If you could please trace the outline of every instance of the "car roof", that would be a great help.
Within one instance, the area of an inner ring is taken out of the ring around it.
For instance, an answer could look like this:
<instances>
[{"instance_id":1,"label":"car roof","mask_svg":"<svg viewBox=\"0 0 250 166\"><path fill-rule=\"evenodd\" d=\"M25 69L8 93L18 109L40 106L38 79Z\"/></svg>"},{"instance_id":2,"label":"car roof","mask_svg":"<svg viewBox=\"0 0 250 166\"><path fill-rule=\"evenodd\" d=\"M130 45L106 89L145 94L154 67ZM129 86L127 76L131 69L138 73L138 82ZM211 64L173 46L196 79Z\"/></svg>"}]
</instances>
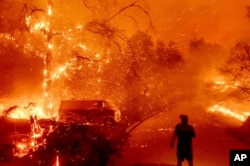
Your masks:
<instances>
[{"instance_id":1,"label":"car roof","mask_svg":"<svg viewBox=\"0 0 250 166\"><path fill-rule=\"evenodd\" d=\"M81 110L97 108L101 108L103 104L107 105L108 107L109 108L114 110L115 111L119 111L119 109L109 100L62 100L59 108L59 112L65 112L71 110L76 110L74 111Z\"/></svg>"}]
</instances>

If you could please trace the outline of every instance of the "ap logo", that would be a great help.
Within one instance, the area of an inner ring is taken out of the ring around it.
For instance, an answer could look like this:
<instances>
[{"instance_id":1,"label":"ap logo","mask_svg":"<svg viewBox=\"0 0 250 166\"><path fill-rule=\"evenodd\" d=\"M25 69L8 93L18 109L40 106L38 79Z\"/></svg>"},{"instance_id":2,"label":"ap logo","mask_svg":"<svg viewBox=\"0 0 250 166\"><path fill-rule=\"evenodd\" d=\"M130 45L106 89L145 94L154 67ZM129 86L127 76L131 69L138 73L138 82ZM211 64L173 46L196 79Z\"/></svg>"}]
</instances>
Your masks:
<instances>
[{"instance_id":1,"label":"ap logo","mask_svg":"<svg viewBox=\"0 0 250 166\"><path fill-rule=\"evenodd\" d=\"M230 150L230 166L250 166L250 150Z\"/></svg>"}]
</instances>

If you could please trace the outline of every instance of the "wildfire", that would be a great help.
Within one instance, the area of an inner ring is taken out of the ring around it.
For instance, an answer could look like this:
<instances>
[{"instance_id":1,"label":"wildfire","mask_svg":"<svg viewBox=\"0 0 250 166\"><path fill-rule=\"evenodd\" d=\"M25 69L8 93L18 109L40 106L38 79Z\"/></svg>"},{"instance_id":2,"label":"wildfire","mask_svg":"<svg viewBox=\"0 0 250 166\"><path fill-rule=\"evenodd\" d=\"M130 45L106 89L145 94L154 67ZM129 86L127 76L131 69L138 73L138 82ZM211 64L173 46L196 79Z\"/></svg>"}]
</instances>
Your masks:
<instances>
[{"instance_id":1,"label":"wildfire","mask_svg":"<svg viewBox=\"0 0 250 166\"><path fill-rule=\"evenodd\" d=\"M245 114L246 115L242 114L244 115L234 112L231 110L227 108L226 108L223 106L219 104L216 104L208 108L208 111L211 112L218 112L224 114L224 115L232 117L239 120L243 122L247 119L247 115Z\"/></svg>"},{"instance_id":2,"label":"wildfire","mask_svg":"<svg viewBox=\"0 0 250 166\"><path fill-rule=\"evenodd\" d=\"M13 151L13 155L17 157L22 157L26 155L31 151L35 151L36 150L41 146L45 144L43 134L44 136L44 128L41 128L36 118L36 116L31 116L30 125L30 134L24 135L17 134L13 136L13 143L14 147ZM51 131L52 133L51 127L50 129L47 134L48 135Z\"/></svg>"},{"instance_id":3,"label":"wildfire","mask_svg":"<svg viewBox=\"0 0 250 166\"><path fill-rule=\"evenodd\" d=\"M61 78L61 76L67 76L67 70L81 70L82 66L75 67L78 57L73 58L64 64L59 66L56 68L51 67L52 51L54 51L56 45L53 40L54 35L60 35L66 40L73 40L72 33L78 32L84 29L83 25L79 24L74 27L72 27L66 31L62 32L55 32L52 27L51 20L53 14L53 0L47 0L47 8L46 13L36 14L32 13L25 15L25 23L28 28L29 32L33 35L43 35L45 41L44 45L48 49L42 52L35 50L32 44L32 39L27 41L24 48L24 53L35 51L37 56L38 55L44 59L44 64L43 75L44 79L42 84L43 88L43 99L36 106L30 107L23 106L19 106L7 114L8 117L18 119L29 119L29 115L36 115L41 118L48 118L55 115L57 112L52 111L55 105L51 90L52 85L53 81L57 80ZM80 53L84 53L91 50L83 43L79 43L74 45L74 47L78 47L80 49L76 51L83 51ZM0 33L0 39L15 40L10 34ZM99 61L103 57L101 53L95 53L90 57ZM101 73L103 69L103 63L98 65L97 72ZM101 78L97 78L97 84L102 83ZM93 61L87 58L85 59L89 60L89 68L94 60ZM111 61L107 59L103 62L107 64ZM98 95L101 92L97 91ZM108 54L111 52L108 50ZM17 103L23 103L22 101Z\"/></svg>"},{"instance_id":4,"label":"wildfire","mask_svg":"<svg viewBox=\"0 0 250 166\"><path fill-rule=\"evenodd\" d=\"M240 121L243 122L247 119L250 114L249 113L249 112L236 111L232 111L231 109L225 107L223 103L221 102L220 102L208 108L208 112L220 113L227 116L231 117ZM213 83L212 89L216 90L217 93L217 91L222 93L236 89L239 85L238 83L230 83L230 84L225 81L223 80L225 79L218 78L220 79L215 79L215 81L212 81ZM240 112L242 113L239 113Z\"/></svg>"}]
</instances>

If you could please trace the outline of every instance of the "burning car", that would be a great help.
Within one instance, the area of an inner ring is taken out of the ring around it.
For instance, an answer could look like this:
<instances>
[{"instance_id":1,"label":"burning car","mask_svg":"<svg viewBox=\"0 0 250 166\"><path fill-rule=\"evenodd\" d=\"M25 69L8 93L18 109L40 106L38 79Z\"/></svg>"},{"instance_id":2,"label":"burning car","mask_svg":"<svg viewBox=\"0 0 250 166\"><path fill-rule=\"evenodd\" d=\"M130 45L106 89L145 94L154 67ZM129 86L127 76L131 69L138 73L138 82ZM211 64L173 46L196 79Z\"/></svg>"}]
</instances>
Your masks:
<instances>
[{"instance_id":1,"label":"burning car","mask_svg":"<svg viewBox=\"0 0 250 166\"><path fill-rule=\"evenodd\" d=\"M74 123L96 124L107 125L114 124L120 121L121 119L121 112L111 101L107 100L62 100L59 109L59 121L67 123L76 122Z\"/></svg>"}]
</instances>

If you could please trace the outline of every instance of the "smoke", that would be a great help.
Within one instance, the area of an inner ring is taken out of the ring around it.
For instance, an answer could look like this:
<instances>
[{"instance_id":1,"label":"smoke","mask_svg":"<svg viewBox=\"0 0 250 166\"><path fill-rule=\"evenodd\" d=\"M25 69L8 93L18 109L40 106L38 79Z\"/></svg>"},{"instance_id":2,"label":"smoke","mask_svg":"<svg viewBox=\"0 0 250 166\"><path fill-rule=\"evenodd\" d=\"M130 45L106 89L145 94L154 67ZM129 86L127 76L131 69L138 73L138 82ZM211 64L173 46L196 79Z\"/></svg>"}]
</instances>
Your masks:
<instances>
[{"instance_id":1,"label":"smoke","mask_svg":"<svg viewBox=\"0 0 250 166\"><path fill-rule=\"evenodd\" d=\"M185 46L190 39L194 38L198 38L202 37L207 41L213 43L218 43L224 46L229 45L233 42L246 38L247 35L249 39L249 28L250 24L249 20L246 16L247 12L245 7L249 5L249 1L245 0L238 2L233 0L209 1L190 0L178 1L163 1L152 2L148 2L150 7L154 24L159 33L159 35L166 39L171 39L177 41Z\"/></svg>"},{"instance_id":2,"label":"smoke","mask_svg":"<svg viewBox=\"0 0 250 166\"><path fill-rule=\"evenodd\" d=\"M18 51L17 49L13 48L5 48L5 49L0 56L1 57L0 68L1 81L2 83L0 89L0 97L11 97L20 98L25 96L31 99L33 95L34 96L41 93L43 76L42 77L43 62L41 58L39 57L27 56Z\"/></svg>"}]
</instances>

